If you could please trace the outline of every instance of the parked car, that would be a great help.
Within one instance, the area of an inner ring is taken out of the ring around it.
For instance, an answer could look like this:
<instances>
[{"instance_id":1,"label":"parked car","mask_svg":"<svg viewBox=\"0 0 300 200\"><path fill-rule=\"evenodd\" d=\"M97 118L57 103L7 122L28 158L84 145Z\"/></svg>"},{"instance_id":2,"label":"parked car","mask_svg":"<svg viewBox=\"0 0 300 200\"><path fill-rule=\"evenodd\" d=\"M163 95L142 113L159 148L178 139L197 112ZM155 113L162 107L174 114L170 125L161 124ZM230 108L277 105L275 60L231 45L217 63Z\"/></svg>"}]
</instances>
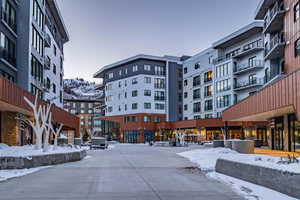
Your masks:
<instances>
[{"instance_id":1,"label":"parked car","mask_svg":"<svg viewBox=\"0 0 300 200\"><path fill-rule=\"evenodd\" d=\"M93 137L91 142L90 149L95 149L99 148L104 149L108 148L108 143L106 139L107 138L101 137Z\"/></svg>"}]
</instances>

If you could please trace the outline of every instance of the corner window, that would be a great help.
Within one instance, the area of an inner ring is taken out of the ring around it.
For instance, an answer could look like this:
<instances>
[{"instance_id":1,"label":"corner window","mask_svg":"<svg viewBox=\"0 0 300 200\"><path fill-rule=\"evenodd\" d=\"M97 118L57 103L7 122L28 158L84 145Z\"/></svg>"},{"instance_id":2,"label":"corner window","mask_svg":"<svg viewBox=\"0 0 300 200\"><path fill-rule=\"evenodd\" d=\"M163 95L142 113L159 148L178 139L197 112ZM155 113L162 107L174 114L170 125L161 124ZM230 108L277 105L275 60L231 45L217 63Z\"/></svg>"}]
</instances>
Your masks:
<instances>
[{"instance_id":1,"label":"corner window","mask_svg":"<svg viewBox=\"0 0 300 200\"><path fill-rule=\"evenodd\" d=\"M184 73L185 75L188 71L186 66L184 69Z\"/></svg>"}]
</instances>

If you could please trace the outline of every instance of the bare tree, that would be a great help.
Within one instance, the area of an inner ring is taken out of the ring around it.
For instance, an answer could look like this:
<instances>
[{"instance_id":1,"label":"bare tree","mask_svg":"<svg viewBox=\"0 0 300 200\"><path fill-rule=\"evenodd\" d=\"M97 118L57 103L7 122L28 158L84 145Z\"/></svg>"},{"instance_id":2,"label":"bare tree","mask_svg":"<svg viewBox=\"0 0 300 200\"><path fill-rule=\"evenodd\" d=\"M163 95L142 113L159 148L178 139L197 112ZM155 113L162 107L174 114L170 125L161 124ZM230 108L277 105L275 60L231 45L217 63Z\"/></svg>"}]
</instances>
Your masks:
<instances>
[{"instance_id":1,"label":"bare tree","mask_svg":"<svg viewBox=\"0 0 300 200\"><path fill-rule=\"evenodd\" d=\"M36 94L35 99L36 100L32 103L28 98L24 96L24 99L28 105L32 108L34 116L34 119L32 120L28 120L29 123L33 129L35 136L36 136L35 149L40 150L42 147L42 138L44 130L44 125L41 120L42 107L40 106L38 106L38 94Z\"/></svg>"},{"instance_id":2,"label":"bare tree","mask_svg":"<svg viewBox=\"0 0 300 200\"><path fill-rule=\"evenodd\" d=\"M57 149L57 141L60 133L63 127L63 124L60 124L59 128L56 129L56 131L51 123L50 127L54 136L54 149Z\"/></svg>"},{"instance_id":3,"label":"bare tree","mask_svg":"<svg viewBox=\"0 0 300 200\"><path fill-rule=\"evenodd\" d=\"M52 120L52 113L50 112L51 106L53 104L47 104L47 106L43 106L42 111L42 113L41 117L44 128L45 133L44 137L44 141L43 150L44 152L48 152L49 150L49 138L51 130Z\"/></svg>"}]
</instances>

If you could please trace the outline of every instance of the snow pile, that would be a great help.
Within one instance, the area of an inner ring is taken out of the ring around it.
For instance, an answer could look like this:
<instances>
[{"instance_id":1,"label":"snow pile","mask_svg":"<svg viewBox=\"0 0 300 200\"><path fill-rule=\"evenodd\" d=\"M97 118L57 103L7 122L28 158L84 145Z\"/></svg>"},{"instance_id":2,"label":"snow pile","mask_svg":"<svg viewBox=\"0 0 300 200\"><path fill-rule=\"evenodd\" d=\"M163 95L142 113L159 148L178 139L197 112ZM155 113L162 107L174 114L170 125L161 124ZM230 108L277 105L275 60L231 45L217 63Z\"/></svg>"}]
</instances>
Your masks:
<instances>
[{"instance_id":1,"label":"snow pile","mask_svg":"<svg viewBox=\"0 0 300 200\"><path fill-rule=\"evenodd\" d=\"M281 157L275 157L267 155L249 154L241 154L229 149L225 148L205 148L201 149L195 150L179 153L179 155L188 159L192 162L198 164L200 168L204 171L214 170L216 163L217 159L220 158L237 162L260 166L289 172L300 173L300 163L286 164L281 164Z\"/></svg>"},{"instance_id":2,"label":"snow pile","mask_svg":"<svg viewBox=\"0 0 300 200\"><path fill-rule=\"evenodd\" d=\"M75 78L77 79L65 79L64 82L64 94L65 98L70 99L96 99L101 93L100 91L96 90L95 91L96 86L95 82L90 82L86 81L83 79Z\"/></svg>"},{"instance_id":3,"label":"snow pile","mask_svg":"<svg viewBox=\"0 0 300 200\"><path fill-rule=\"evenodd\" d=\"M3 143L0 143L0 149L8 148L9 146Z\"/></svg>"},{"instance_id":4,"label":"snow pile","mask_svg":"<svg viewBox=\"0 0 300 200\"><path fill-rule=\"evenodd\" d=\"M84 149L76 148L64 147L60 147L58 146L56 150L53 150L53 146L50 146L50 151L48 152L44 152L41 150L35 150L33 145L28 145L26 146L15 146L2 149L0 149L0 157L27 157L39 155L45 155L54 154L65 153L78 152L83 150Z\"/></svg>"},{"instance_id":5,"label":"snow pile","mask_svg":"<svg viewBox=\"0 0 300 200\"><path fill-rule=\"evenodd\" d=\"M9 179L22 176L32 173L36 172L42 169L48 168L48 166L44 167L40 167L27 169L11 170L0 170L0 182Z\"/></svg>"},{"instance_id":6,"label":"snow pile","mask_svg":"<svg viewBox=\"0 0 300 200\"><path fill-rule=\"evenodd\" d=\"M208 177L214 179L230 186L233 190L241 195L242 195L248 200L297 200L294 198L286 195L270 189L265 187L264 187L254 184L238 179L218 173L214 172L211 172L207 174Z\"/></svg>"},{"instance_id":7,"label":"snow pile","mask_svg":"<svg viewBox=\"0 0 300 200\"><path fill-rule=\"evenodd\" d=\"M232 150L225 148L207 148L203 149L199 149L180 153L177 154L188 159L192 162L198 164L199 168L204 171L210 171L215 170L215 167L217 159L225 156L226 154L229 158L232 155L237 154L239 154L238 153Z\"/></svg>"}]
</instances>

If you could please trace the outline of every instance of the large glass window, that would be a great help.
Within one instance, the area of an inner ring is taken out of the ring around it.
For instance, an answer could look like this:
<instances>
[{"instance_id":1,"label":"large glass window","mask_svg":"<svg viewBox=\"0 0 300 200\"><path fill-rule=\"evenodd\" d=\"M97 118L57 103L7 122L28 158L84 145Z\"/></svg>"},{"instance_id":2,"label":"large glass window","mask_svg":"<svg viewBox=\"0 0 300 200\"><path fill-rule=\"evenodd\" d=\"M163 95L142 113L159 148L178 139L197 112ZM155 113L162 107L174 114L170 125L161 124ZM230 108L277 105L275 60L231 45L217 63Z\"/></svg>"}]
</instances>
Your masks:
<instances>
[{"instance_id":1,"label":"large glass window","mask_svg":"<svg viewBox=\"0 0 300 200\"><path fill-rule=\"evenodd\" d=\"M201 82L200 75L198 76L193 77L193 86L195 86L193 87L200 86Z\"/></svg>"},{"instance_id":2,"label":"large glass window","mask_svg":"<svg viewBox=\"0 0 300 200\"><path fill-rule=\"evenodd\" d=\"M300 53L300 39L298 39L295 43L295 56L298 56Z\"/></svg>"},{"instance_id":3,"label":"large glass window","mask_svg":"<svg viewBox=\"0 0 300 200\"><path fill-rule=\"evenodd\" d=\"M194 103L193 106L193 111L194 113L201 112L201 102L196 102L198 103Z\"/></svg>"},{"instance_id":4,"label":"large glass window","mask_svg":"<svg viewBox=\"0 0 300 200\"><path fill-rule=\"evenodd\" d=\"M158 89L164 89L165 87L165 80L164 79L156 78L154 80L154 87Z\"/></svg>"},{"instance_id":5,"label":"large glass window","mask_svg":"<svg viewBox=\"0 0 300 200\"><path fill-rule=\"evenodd\" d=\"M35 0L33 2L33 17L37 24L37 25L43 29L44 19L44 15L41 8L40 7L37 1Z\"/></svg>"},{"instance_id":6,"label":"large glass window","mask_svg":"<svg viewBox=\"0 0 300 200\"><path fill-rule=\"evenodd\" d=\"M220 96L216 98L216 104L217 108L222 108L230 106L231 98L231 96L230 95L226 95L224 96Z\"/></svg>"},{"instance_id":7,"label":"large glass window","mask_svg":"<svg viewBox=\"0 0 300 200\"><path fill-rule=\"evenodd\" d=\"M15 32L16 32L16 27L17 29L16 22L16 11L15 9L8 0L4 1L3 0L3 5L4 3L2 10L2 18L11 29Z\"/></svg>"},{"instance_id":8,"label":"large glass window","mask_svg":"<svg viewBox=\"0 0 300 200\"><path fill-rule=\"evenodd\" d=\"M7 61L9 63L14 66L16 66L16 50L15 43L5 35L2 33L1 32L1 37L0 39L2 52L1 50L1 57Z\"/></svg>"},{"instance_id":9,"label":"large glass window","mask_svg":"<svg viewBox=\"0 0 300 200\"><path fill-rule=\"evenodd\" d=\"M43 83L43 67L41 63L33 56L31 56L31 75L37 80L41 83Z\"/></svg>"},{"instance_id":10,"label":"large glass window","mask_svg":"<svg viewBox=\"0 0 300 200\"><path fill-rule=\"evenodd\" d=\"M197 90L193 90L193 99L195 100L196 99L200 99L201 97L201 89L195 89Z\"/></svg>"},{"instance_id":11,"label":"large glass window","mask_svg":"<svg viewBox=\"0 0 300 200\"><path fill-rule=\"evenodd\" d=\"M163 91L155 91L154 100L159 101L164 101L165 99L165 92Z\"/></svg>"},{"instance_id":12,"label":"large glass window","mask_svg":"<svg viewBox=\"0 0 300 200\"><path fill-rule=\"evenodd\" d=\"M212 81L212 71L210 71L205 73L204 74L204 83Z\"/></svg>"},{"instance_id":13,"label":"large glass window","mask_svg":"<svg viewBox=\"0 0 300 200\"><path fill-rule=\"evenodd\" d=\"M32 27L32 45L41 56L43 56L44 52L44 48L43 43L44 42L42 37L39 33L34 27L33 25Z\"/></svg>"},{"instance_id":14,"label":"large glass window","mask_svg":"<svg viewBox=\"0 0 300 200\"><path fill-rule=\"evenodd\" d=\"M296 20L299 19L300 15L300 9L299 2L297 2L294 7L294 21L298 21Z\"/></svg>"}]
</instances>

